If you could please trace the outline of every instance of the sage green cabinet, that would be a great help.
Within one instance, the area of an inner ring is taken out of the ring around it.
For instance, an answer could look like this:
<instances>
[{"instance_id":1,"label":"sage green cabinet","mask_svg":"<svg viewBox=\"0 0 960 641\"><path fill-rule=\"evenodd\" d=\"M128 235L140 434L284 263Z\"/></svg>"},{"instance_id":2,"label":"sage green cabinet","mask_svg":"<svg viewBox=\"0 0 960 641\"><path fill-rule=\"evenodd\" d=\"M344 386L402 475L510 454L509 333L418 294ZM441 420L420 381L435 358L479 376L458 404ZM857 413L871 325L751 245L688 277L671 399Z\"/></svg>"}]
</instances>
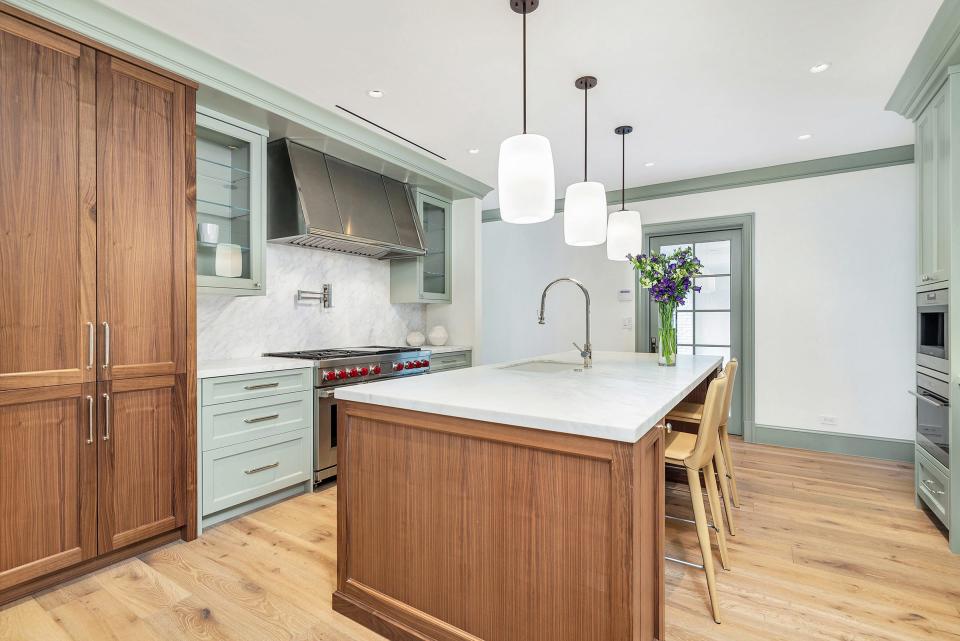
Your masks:
<instances>
[{"instance_id":1,"label":"sage green cabinet","mask_svg":"<svg viewBox=\"0 0 960 641\"><path fill-rule=\"evenodd\" d=\"M950 267L950 211L951 207L950 148L950 100L951 83L949 79L916 121L915 161L917 170L918 220L917 285L925 285L949 280Z\"/></svg>"},{"instance_id":2,"label":"sage green cabinet","mask_svg":"<svg viewBox=\"0 0 960 641\"><path fill-rule=\"evenodd\" d=\"M197 176L197 215L196 244L197 284L199 294L261 295L265 293L265 269L266 203L265 168L267 131L198 106L196 136Z\"/></svg>"},{"instance_id":3,"label":"sage green cabinet","mask_svg":"<svg viewBox=\"0 0 960 641\"><path fill-rule=\"evenodd\" d=\"M419 189L416 193L416 204L423 231L426 254L420 257L407 259L396 259L391 262L391 303L448 303L452 301L451 273L452 257L452 202Z\"/></svg>"}]
</instances>

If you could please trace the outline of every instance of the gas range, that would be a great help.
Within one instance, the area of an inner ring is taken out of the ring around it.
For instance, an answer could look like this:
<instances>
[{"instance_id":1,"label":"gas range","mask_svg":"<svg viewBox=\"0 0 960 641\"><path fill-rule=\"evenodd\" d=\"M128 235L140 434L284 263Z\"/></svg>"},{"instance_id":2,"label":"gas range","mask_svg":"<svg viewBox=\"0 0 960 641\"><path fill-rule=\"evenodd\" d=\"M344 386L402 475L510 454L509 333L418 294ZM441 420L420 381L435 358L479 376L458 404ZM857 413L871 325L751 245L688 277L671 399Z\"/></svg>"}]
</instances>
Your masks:
<instances>
[{"instance_id":1,"label":"gas range","mask_svg":"<svg viewBox=\"0 0 960 641\"><path fill-rule=\"evenodd\" d=\"M328 388L377 380L429 373L431 351L408 347L366 346L364 347L309 350L264 354L264 356L310 360L314 362L314 387L319 388Z\"/></svg>"},{"instance_id":2,"label":"gas range","mask_svg":"<svg viewBox=\"0 0 960 641\"><path fill-rule=\"evenodd\" d=\"M319 483L335 477L337 472L337 400L333 394L337 387L359 384L370 381L425 374L429 372L431 351L414 348L379 346L369 346L354 348L310 350L264 354L264 356L310 360L314 362L314 482Z\"/></svg>"}]
</instances>

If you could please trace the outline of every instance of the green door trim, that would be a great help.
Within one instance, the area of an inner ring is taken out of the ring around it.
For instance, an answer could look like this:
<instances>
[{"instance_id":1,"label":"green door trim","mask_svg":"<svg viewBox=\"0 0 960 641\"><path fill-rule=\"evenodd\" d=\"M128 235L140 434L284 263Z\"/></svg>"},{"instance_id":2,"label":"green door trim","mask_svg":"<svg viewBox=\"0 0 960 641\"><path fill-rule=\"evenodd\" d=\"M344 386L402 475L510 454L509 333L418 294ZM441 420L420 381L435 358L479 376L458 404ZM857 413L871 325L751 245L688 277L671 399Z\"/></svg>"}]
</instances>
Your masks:
<instances>
[{"instance_id":1,"label":"green door trim","mask_svg":"<svg viewBox=\"0 0 960 641\"><path fill-rule=\"evenodd\" d=\"M755 386L755 270L754 212L738 215L722 216L643 225L643 248L649 247L651 237L656 236L737 229L741 231L742 285L742 355L738 377L743 387L743 438L745 442L755 442L755 411L756 405ZM639 352L650 351L646 340L650 327L650 299L635 280L635 350Z\"/></svg>"}]
</instances>

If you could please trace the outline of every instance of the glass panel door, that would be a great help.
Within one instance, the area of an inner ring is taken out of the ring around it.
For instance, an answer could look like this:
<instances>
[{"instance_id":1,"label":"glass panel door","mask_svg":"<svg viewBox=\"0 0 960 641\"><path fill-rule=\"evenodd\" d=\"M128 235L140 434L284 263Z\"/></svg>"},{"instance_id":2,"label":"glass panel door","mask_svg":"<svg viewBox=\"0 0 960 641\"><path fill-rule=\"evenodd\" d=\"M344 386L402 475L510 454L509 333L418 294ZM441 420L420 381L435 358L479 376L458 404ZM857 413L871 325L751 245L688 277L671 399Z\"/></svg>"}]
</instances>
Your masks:
<instances>
[{"instance_id":1,"label":"glass panel door","mask_svg":"<svg viewBox=\"0 0 960 641\"><path fill-rule=\"evenodd\" d=\"M201 287L260 290L262 278L262 136L229 123L198 113L196 136L196 205L197 209L196 252L198 283Z\"/></svg>"},{"instance_id":2,"label":"glass panel door","mask_svg":"<svg viewBox=\"0 0 960 641\"><path fill-rule=\"evenodd\" d=\"M702 263L702 276L694 280L702 291L693 293L678 310L678 353L722 356L724 364L732 357L740 359L742 340L741 315L741 241L740 230L719 231L650 237L650 251L669 254L679 248L692 247L695 255ZM731 433L742 434L742 385L738 382L732 402L730 429ZM651 304L650 331L650 345L655 348L656 332L658 319L655 306Z\"/></svg>"},{"instance_id":3,"label":"glass panel door","mask_svg":"<svg viewBox=\"0 0 960 641\"><path fill-rule=\"evenodd\" d=\"M432 299L449 299L450 247L451 234L450 225L451 203L422 192L418 196L426 253L421 259L422 297Z\"/></svg>"}]
</instances>

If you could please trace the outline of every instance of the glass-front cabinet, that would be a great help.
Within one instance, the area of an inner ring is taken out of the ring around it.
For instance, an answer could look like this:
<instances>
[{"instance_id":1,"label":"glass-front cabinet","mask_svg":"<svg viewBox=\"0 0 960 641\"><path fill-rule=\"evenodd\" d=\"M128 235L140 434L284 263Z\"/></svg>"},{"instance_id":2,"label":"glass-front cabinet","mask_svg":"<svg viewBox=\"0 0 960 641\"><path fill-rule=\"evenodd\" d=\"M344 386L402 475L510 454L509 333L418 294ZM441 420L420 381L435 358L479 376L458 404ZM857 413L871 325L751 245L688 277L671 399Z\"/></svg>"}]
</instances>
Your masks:
<instances>
[{"instance_id":1,"label":"glass-front cabinet","mask_svg":"<svg viewBox=\"0 0 960 641\"><path fill-rule=\"evenodd\" d=\"M400 259L392 261L391 270L391 301L395 303L419 303L452 302L451 277L452 254L451 250L452 228L452 205L450 201L419 189L416 193L416 203L424 234L425 255L414 259Z\"/></svg>"},{"instance_id":2,"label":"glass-front cabinet","mask_svg":"<svg viewBox=\"0 0 960 641\"><path fill-rule=\"evenodd\" d=\"M196 140L197 205L196 252L198 294L261 295L265 292L264 271L265 228L265 167L267 132L258 128L203 108L198 108Z\"/></svg>"}]
</instances>

